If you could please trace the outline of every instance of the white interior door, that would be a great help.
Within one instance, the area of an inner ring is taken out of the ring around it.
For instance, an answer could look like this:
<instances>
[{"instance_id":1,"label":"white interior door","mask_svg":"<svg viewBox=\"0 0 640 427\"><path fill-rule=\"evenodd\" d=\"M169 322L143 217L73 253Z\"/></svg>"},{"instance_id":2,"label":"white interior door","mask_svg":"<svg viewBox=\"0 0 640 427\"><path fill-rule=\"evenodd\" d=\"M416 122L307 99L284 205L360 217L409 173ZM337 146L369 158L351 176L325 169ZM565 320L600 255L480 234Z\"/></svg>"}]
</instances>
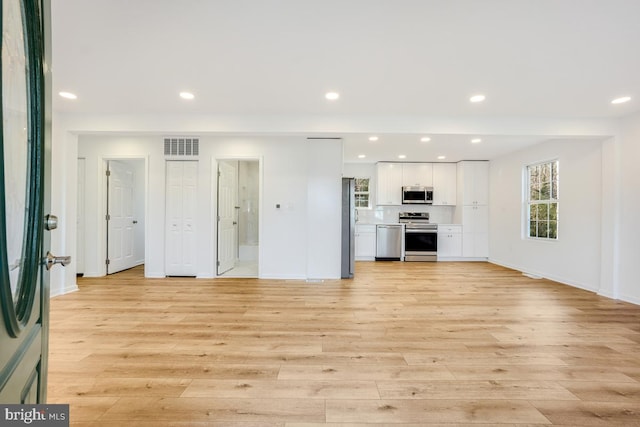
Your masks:
<instances>
[{"instance_id":1,"label":"white interior door","mask_svg":"<svg viewBox=\"0 0 640 427\"><path fill-rule=\"evenodd\" d=\"M235 166L229 163L221 161L218 166L218 247L217 274L219 275L233 268L236 256L237 234L236 230L237 226L236 211L235 207L236 203L237 192L236 188L237 170Z\"/></svg>"},{"instance_id":2,"label":"white interior door","mask_svg":"<svg viewBox=\"0 0 640 427\"><path fill-rule=\"evenodd\" d=\"M108 204L107 208L108 222L108 258L107 271L109 275L136 266L134 252L134 170L124 162L114 161L108 161Z\"/></svg>"},{"instance_id":3,"label":"white interior door","mask_svg":"<svg viewBox=\"0 0 640 427\"><path fill-rule=\"evenodd\" d=\"M195 234L196 230L196 223L195 219L197 206L196 200L197 194L197 162L191 161L168 161L166 173L167 184L166 193L166 257L165 274L171 276L195 276L196 244Z\"/></svg>"}]
</instances>

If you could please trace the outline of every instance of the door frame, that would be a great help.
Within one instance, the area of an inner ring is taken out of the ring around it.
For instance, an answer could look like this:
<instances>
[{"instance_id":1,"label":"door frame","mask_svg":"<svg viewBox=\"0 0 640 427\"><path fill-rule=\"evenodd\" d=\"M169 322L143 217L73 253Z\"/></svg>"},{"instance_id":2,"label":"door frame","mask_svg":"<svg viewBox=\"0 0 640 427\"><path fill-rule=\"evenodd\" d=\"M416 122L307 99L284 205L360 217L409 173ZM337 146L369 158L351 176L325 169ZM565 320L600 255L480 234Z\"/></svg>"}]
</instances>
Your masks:
<instances>
[{"instance_id":1,"label":"door frame","mask_svg":"<svg viewBox=\"0 0 640 427\"><path fill-rule=\"evenodd\" d=\"M147 263L150 249L148 240L149 202L149 156L121 155L110 155L106 156L100 156L98 159L99 165L97 169L100 176L97 197L98 197L97 222L100 226L97 242L93 242L98 245L98 251L100 270L103 276L107 276L107 267L105 261L108 257L107 246L107 222L105 217L107 210L107 178L106 174L108 161L144 160L144 230L145 266ZM87 234L85 232L85 240Z\"/></svg>"},{"instance_id":2,"label":"door frame","mask_svg":"<svg viewBox=\"0 0 640 427\"><path fill-rule=\"evenodd\" d=\"M213 258L211 262L212 268L212 278L224 278L224 275L218 276L217 272L218 248L218 226L217 215L218 193L218 163L221 161L249 161L258 162L258 205L259 209L258 216L258 278L260 278L263 270L262 266L263 260L263 214L264 210L263 199L264 201L263 189L264 165L263 156L212 156L211 161L211 221L213 225L211 229L210 248Z\"/></svg>"}]
</instances>

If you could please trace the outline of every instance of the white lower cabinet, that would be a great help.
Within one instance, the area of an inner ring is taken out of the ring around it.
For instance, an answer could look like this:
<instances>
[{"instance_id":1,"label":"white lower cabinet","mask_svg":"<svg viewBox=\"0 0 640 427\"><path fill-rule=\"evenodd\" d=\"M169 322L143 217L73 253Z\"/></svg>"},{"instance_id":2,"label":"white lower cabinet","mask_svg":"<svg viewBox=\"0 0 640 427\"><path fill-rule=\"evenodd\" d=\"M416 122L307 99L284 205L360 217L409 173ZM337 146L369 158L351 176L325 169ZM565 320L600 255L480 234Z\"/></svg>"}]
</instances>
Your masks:
<instances>
[{"instance_id":1,"label":"white lower cabinet","mask_svg":"<svg viewBox=\"0 0 640 427\"><path fill-rule=\"evenodd\" d=\"M477 206L463 206L463 225L464 227L462 249L462 256L472 258L488 258L488 207L479 205Z\"/></svg>"},{"instance_id":2,"label":"white lower cabinet","mask_svg":"<svg viewBox=\"0 0 640 427\"><path fill-rule=\"evenodd\" d=\"M488 258L488 233L484 232L468 233L464 232L462 238L462 256L470 258Z\"/></svg>"},{"instance_id":3,"label":"white lower cabinet","mask_svg":"<svg viewBox=\"0 0 640 427\"><path fill-rule=\"evenodd\" d=\"M462 257L463 248L462 243L462 225L438 225L438 248L437 253L438 259L455 258Z\"/></svg>"},{"instance_id":4,"label":"white lower cabinet","mask_svg":"<svg viewBox=\"0 0 640 427\"><path fill-rule=\"evenodd\" d=\"M376 226L370 224L356 225L355 232L355 260L374 260L376 252Z\"/></svg>"}]
</instances>

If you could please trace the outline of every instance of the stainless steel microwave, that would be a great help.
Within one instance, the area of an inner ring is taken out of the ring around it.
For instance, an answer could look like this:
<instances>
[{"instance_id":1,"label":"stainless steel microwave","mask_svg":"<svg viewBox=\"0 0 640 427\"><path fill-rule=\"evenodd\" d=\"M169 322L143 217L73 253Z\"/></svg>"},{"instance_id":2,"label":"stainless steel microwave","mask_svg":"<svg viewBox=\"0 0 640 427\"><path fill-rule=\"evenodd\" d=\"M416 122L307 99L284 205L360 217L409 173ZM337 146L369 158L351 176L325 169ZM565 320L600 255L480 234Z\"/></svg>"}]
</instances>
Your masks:
<instances>
[{"instance_id":1,"label":"stainless steel microwave","mask_svg":"<svg viewBox=\"0 0 640 427\"><path fill-rule=\"evenodd\" d=\"M433 187L415 186L403 186L402 189L402 204L433 204Z\"/></svg>"}]
</instances>

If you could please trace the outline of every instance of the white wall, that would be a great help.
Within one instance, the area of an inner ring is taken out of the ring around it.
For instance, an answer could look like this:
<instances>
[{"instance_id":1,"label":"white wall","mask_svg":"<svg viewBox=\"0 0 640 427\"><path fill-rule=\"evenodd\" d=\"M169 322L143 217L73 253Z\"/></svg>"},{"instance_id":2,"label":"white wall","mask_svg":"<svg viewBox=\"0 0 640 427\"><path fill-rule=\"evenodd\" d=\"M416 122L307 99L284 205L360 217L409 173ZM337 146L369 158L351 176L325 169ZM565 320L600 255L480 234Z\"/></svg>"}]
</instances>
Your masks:
<instances>
[{"instance_id":1,"label":"white wall","mask_svg":"<svg viewBox=\"0 0 640 427\"><path fill-rule=\"evenodd\" d=\"M592 140L573 141L554 140L490 161L490 232L489 253L491 262L589 290L598 291L600 286L601 240L601 205L600 199L602 180L602 165L601 142ZM540 241L523 237L524 196L523 171L528 164L554 159L559 159L559 237L557 241Z\"/></svg>"},{"instance_id":2,"label":"white wall","mask_svg":"<svg viewBox=\"0 0 640 427\"><path fill-rule=\"evenodd\" d=\"M342 195L342 140L307 140L308 158L307 190L308 218L307 231L308 235L307 252L307 272L309 278L341 278L341 259ZM335 194L341 195L336 199Z\"/></svg>"},{"instance_id":3,"label":"white wall","mask_svg":"<svg viewBox=\"0 0 640 427\"><path fill-rule=\"evenodd\" d=\"M638 215L640 211L640 174L638 165L640 164L640 113L625 119L622 124L622 130L619 145L619 178L620 182L619 205L619 213L618 217L619 223L618 244L614 261L617 270L618 288L618 297L624 300L640 304L640 227L638 223Z\"/></svg>"},{"instance_id":4,"label":"white wall","mask_svg":"<svg viewBox=\"0 0 640 427\"><path fill-rule=\"evenodd\" d=\"M145 212L151 196L157 203L156 193L145 194L145 185L151 183L164 185L164 170L158 170L161 165L147 160L162 153L162 145L132 137L114 137L82 136L78 142L78 156L85 159L85 276L90 277L101 276L105 274L106 223L104 217L106 210L106 160L126 160L134 169L136 200L135 212ZM164 234L158 237L158 233L149 234L145 215L138 219L136 234L135 257L136 261L145 259L145 246L157 247L164 244ZM146 273L158 258L152 250L150 254L153 260L146 260ZM143 236L147 236L146 243L139 248ZM151 224L157 225L159 223L153 215ZM164 193L162 193L162 203L164 203Z\"/></svg>"},{"instance_id":5,"label":"white wall","mask_svg":"<svg viewBox=\"0 0 640 427\"><path fill-rule=\"evenodd\" d=\"M314 222L314 233L310 234L308 225L317 215L317 202L309 209L309 188L319 195L318 182L323 202L330 206L339 206L341 198L340 187L340 173L342 162L340 141L324 146L314 146L301 137L220 137L206 136L200 138L200 152L198 192L197 245L199 255L196 263L197 277L215 277L216 243L215 199L217 200L215 171L216 159L261 159L260 246L260 278L308 278L339 278L340 223L331 216L339 217L340 209L322 213L326 221ZM163 154L162 136L136 136L84 135L79 137L78 155L87 159L87 241L96 242L86 249L86 275L104 275L103 249L104 243L103 209L104 203L103 158L147 158L148 191L146 197L146 252L145 275L149 277L164 277L165 158ZM308 259L307 252L310 245L324 249L324 256ZM322 159L323 167L308 168L316 159ZM330 184L335 180L335 188Z\"/></svg>"}]
</instances>

